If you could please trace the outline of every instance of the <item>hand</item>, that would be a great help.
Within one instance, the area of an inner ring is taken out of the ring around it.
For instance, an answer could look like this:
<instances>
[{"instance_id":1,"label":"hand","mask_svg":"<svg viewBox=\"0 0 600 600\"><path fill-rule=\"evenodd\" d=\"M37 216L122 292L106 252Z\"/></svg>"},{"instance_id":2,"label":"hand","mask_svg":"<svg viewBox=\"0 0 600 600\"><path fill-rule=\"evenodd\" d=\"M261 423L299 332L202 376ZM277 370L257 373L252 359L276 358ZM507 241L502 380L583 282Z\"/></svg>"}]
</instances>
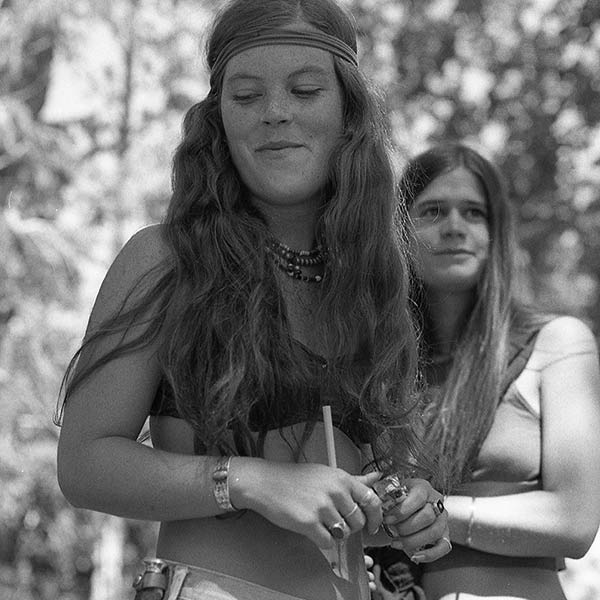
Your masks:
<instances>
[{"instance_id":1,"label":"hand","mask_svg":"<svg viewBox=\"0 0 600 600\"><path fill-rule=\"evenodd\" d=\"M448 523L448 514L443 505L443 496L431 487L427 481L420 479L409 479L404 482L408 489L408 495L400 502L388 510L384 517L384 523L397 535L391 545L396 548L401 548L415 563L431 562L447 554L452 548L450 541Z\"/></svg>"},{"instance_id":2,"label":"hand","mask_svg":"<svg viewBox=\"0 0 600 600\"><path fill-rule=\"evenodd\" d=\"M362 476L353 476L343 470L319 464L274 462L258 459L254 460L244 459L243 466L234 459L230 471L230 490L232 501L237 508L247 508L257 512L278 526L306 536L321 548L331 548L335 540L330 529L336 523L342 524L341 532L344 538L365 528L373 534L382 524L381 502L371 487L380 477L380 473L372 473Z\"/></svg>"}]
</instances>

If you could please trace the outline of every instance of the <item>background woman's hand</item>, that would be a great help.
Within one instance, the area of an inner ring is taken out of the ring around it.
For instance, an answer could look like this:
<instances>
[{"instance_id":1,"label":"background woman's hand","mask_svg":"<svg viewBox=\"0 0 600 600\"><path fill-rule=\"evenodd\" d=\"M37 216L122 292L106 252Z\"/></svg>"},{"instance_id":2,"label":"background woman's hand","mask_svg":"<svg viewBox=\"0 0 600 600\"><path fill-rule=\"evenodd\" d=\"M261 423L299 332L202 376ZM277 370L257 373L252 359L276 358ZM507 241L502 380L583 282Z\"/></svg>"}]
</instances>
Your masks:
<instances>
[{"instance_id":1,"label":"background woman's hand","mask_svg":"<svg viewBox=\"0 0 600 600\"><path fill-rule=\"evenodd\" d=\"M448 523L448 514L443 505L443 496L438 492L426 481L422 479L406 479L405 483L408 489L408 495L400 502L388 510L384 516L384 523L398 536L394 538L393 547L400 548L415 562L431 562L447 554L452 548L450 541Z\"/></svg>"},{"instance_id":2,"label":"background woman's hand","mask_svg":"<svg viewBox=\"0 0 600 600\"><path fill-rule=\"evenodd\" d=\"M354 476L341 469L332 468L325 465L306 463L284 463L255 459L239 459L233 458L230 470L230 493L233 504L240 509L246 508L257 512L276 525L306 536L321 548L330 548L334 542L330 529L335 523L342 523L345 537L364 529L373 534L381 525L383 516L381 502L370 486L381 477L377 472L361 476Z\"/></svg>"}]
</instances>

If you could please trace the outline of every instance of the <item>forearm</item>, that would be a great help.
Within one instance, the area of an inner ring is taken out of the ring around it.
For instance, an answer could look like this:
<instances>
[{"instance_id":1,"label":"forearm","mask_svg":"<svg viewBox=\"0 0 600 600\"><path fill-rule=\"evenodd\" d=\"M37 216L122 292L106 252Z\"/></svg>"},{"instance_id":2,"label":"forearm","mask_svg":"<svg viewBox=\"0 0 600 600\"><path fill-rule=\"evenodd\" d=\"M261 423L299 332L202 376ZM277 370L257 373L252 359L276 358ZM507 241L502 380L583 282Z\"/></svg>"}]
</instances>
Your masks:
<instances>
[{"instance_id":1,"label":"forearm","mask_svg":"<svg viewBox=\"0 0 600 600\"><path fill-rule=\"evenodd\" d=\"M108 437L89 442L77 452L59 453L59 479L63 492L69 501L76 506L128 518L158 521L178 520L208 517L222 513L214 499L212 474L218 458L212 457L170 453L145 446L132 440L120 437ZM253 463L262 459L235 458L245 464L237 466L251 468Z\"/></svg>"},{"instance_id":2,"label":"forearm","mask_svg":"<svg viewBox=\"0 0 600 600\"><path fill-rule=\"evenodd\" d=\"M559 494L541 490L526 493L492 497L479 497L474 500L467 496L449 496L446 503L449 515L451 541L486 552L510 556L582 556L593 539L592 527L588 526L585 509L576 502L569 502Z\"/></svg>"}]
</instances>

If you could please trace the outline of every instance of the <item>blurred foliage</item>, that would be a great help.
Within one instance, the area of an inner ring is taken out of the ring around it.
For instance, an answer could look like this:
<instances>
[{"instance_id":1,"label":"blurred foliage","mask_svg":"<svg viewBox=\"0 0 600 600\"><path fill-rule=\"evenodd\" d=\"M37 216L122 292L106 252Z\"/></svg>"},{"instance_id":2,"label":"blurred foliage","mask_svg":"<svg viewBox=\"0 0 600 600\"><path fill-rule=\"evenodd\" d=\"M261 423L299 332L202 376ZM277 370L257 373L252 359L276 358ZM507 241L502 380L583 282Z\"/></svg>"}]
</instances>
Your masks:
<instances>
[{"instance_id":1,"label":"blurred foliage","mask_svg":"<svg viewBox=\"0 0 600 600\"><path fill-rule=\"evenodd\" d=\"M211 0L113 0L108 4L87 0L0 0L0 257L0 481L0 598L106 600L124 596L123 587L140 557L152 551L155 529L151 524L118 520L70 507L59 492L55 472L56 429L51 421L63 371L83 332L93 298L106 267L129 235L142 225L160 220L169 196L170 163L184 111L205 94L207 82L201 54L207 24L218 3ZM530 268L528 296L542 305L581 316L599 331L600 311L598 300L600 225L600 0L345 0L360 24L362 65L386 97L400 168L405 157L447 137L467 139L496 160L506 174L521 220L520 235L524 246L523 263ZM572 571L570 600L600 598L600 579L579 563ZM110 576L111 555L120 576ZM101 578L114 584L108 591Z\"/></svg>"}]
</instances>

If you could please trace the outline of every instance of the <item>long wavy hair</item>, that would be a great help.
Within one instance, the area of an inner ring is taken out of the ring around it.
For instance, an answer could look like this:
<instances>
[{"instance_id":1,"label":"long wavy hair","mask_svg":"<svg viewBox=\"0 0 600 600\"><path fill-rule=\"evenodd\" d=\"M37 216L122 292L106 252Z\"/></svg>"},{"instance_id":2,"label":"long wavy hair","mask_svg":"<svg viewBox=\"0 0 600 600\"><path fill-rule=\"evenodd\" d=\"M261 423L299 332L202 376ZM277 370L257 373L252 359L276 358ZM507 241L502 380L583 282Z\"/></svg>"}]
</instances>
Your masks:
<instances>
[{"instance_id":1,"label":"long wavy hair","mask_svg":"<svg viewBox=\"0 0 600 600\"><path fill-rule=\"evenodd\" d=\"M462 167L474 176L481 186L487 206L490 241L489 256L476 288L473 306L461 328L452 353L453 359L444 383L430 387L425 411L425 442L445 479L434 483L446 491L468 478L483 443L491 427L501 393L512 334L527 330L539 321L538 317L517 300L515 288L516 262L515 250L516 244L513 212L501 174L491 162L471 147L460 143L445 143L433 147L410 160L400 180L400 196L407 210L419 196L437 177ZM426 373L430 364L432 339L426 291L415 274L412 294L424 336L420 356Z\"/></svg>"},{"instance_id":2,"label":"long wavy hair","mask_svg":"<svg viewBox=\"0 0 600 600\"><path fill-rule=\"evenodd\" d=\"M220 115L221 73L211 73L211 88L205 99L191 107L184 119L182 140L174 156L172 176L173 193L162 230L173 257L149 275L152 286L132 308L121 312L84 343L90 344L108 331L123 329L143 319L147 323L144 334L83 370L68 369L65 390L66 399L95 368L160 336L159 360L179 414L190 423L204 448L260 454L250 434L251 413L261 401L275 423L283 423L289 390L306 390L311 384L310 372L303 368L290 334L283 298L277 283L276 269L264 248L270 236L265 218L249 201L249 196L232 162ZM358 69L341 59L333 57L344 100L343 134L331 158L325 201L315 235L328 251L318 308L317 325L322 334L327 356L339 358L331 364L329 385L344 399L348 415L358 410L375 444L375 457L398 465L415 451L413 416L416 349L414 329L408 304L409 286L405 213L396 213L395 184L381 104ZM356 29L351 17L332 0L233 0L218 14L205 51L211 72L217 56L231 37L248 29L272 28L303 22L340 39L356 50ZM368 358L366 369L352 369L352 355L360 349ZM232 450L226 441L232 427L241 443Z\"/></svg>"}]
</instances>

